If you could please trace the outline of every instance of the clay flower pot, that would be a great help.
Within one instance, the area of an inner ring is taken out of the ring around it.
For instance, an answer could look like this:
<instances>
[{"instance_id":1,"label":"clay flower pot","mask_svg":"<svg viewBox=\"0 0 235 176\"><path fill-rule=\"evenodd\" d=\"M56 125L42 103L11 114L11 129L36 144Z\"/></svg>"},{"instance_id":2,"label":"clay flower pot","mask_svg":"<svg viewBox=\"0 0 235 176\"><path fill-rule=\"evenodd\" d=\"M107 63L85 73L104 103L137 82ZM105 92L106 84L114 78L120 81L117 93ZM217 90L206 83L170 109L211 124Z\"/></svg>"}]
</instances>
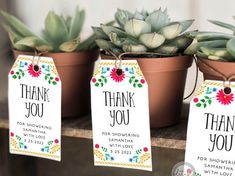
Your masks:
<instances>
[{"instance_id":1,"label":"clay flower pot","mask_svg":"<svg viewBox=\"0 0 235 176\"><path fill-rule=\"evenodd\" d=\"M218 73L217 73L208 67L211 67L216 70L223 74L224 75L228 78L235 74L235 63L233 62L229 62L213 60L203 58L199 58L198 61L199 70L203 73L204 80L224 80L222 76ZM234 81L235 79L231 79Z\"/></svg>"},{"instance_id":2,"label":"clay flower pot","mask_svg":"<svg viewBox=\"0 0 235 176\"><path fill-rule=\"evenodd\" d=\"M176 124L178 122L181 112L182 105L185 85L186 80L187 70L192 64L192 57L188 56L174 56L176 57L156 58L136 58L130 57L132 58L125 57L122 59L133 59L137 60L140 67L148 83L149 93L149 100L150 120L150 124L151 128L157 128L169 126ZM101 59L116 59L112 56L108 56L101 53Z\"/></svg>"},{"instance_id":3,"label":"clay flower pot","mask_svg":"<svg viewBox=\"0 0 235 176\"><path fill-rule=\"evenodd\" d=\"M94 50L92 51L87 51L68 53L47 53L42 55L45 56L52 57L54 61L61 79L62 83L62 116L65 117L79 116L90 112L90 85L89 83L92 76L95 62L98 58L99 54L99 50ZM16 59L19 54L30 55L34 55L34 53L17 51L18 50L13 50L14 56Z\"/></svg>"}]
</instances>

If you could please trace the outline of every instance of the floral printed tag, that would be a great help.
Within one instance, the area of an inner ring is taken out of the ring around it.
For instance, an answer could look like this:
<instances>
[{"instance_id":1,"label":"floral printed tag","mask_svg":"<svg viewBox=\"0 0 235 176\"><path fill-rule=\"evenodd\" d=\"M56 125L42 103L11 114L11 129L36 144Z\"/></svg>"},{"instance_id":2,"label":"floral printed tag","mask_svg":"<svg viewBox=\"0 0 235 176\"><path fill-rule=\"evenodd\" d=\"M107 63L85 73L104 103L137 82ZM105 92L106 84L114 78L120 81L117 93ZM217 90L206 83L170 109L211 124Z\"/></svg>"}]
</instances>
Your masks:
<instances>
[{"instance_id":1,"label":"floral printed tag","mask_svg":"<svg viewBox=\"0 0 235 176\"><path fill-rule=\"evenodd\" d=\"M61 82L52 58L28 56L21 55L16 60L9 74L9 96L9 139L10 153L40 157L60 161L61 159Z\"/></svg>"},{"instance_id":2,"label":"floral printed tag","mask_svg":"<svg viewBox=\"0 0 235 176\"><path fill-rule=\"evenodd\" d=\"M122 61L122 67L119 69L115 67L115 60L101 60L101 61L91 80L91 91L92 113L93 138L94 152L94 164L97 166L108 166L128 168L138 169L151 171L152 169L151 148L149 118L148 93L148 85L138 65L137 61L131 60Z\"/></svg>"},{"instance_id":3,"label":"floral printed tag","mask_svg":"<svg viewBox=\"0 0 235 176\"><path fill-rule=\"evenodd\" d=\"M187 137L186 152L185 161L192 164L195 168L197 172L204 176L215 175L235 175L235 164L234 160L235 152L234 136L235 132L235 103L234 99L235 87L235 82L228 83L220 81L216 81L206 80L202 85L192 100L190 104L190 112L189 116Z\"/></svg>"}]
</instances>

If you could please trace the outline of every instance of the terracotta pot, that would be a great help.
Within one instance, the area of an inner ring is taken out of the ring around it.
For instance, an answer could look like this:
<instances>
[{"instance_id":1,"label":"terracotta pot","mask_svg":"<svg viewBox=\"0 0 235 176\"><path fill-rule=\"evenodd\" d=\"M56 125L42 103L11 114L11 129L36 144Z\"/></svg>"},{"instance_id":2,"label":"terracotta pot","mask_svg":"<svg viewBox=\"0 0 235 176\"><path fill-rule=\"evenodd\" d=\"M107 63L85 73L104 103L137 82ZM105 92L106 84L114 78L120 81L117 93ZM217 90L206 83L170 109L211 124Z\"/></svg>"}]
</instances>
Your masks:
<instances>
[{"instance_id":1,"label":"terracotta pot","mask_svg":"<svg viewBox=\"0 0 235 176\"><path fill-rule=\"evenodd\" d=\"M211 67L216 70L223 74L228 78L233 75L235 74L235 64L234 62L230 62L218 61L202 58L199 58L198 61L199 70L203 73L204 80L224 80L222 76L211 69L208 67ZM231 79L234 81L235 81L235 79Z\"/></svg>"},{"instance_id":2,"label":"terracotta pot","mask_svg":"<svg viewBox=\"0 0 235 176\"><path fill-rule=\"evenodd\" d=\"M181 112L182 105L183 101L184 89L186 80L187 70L192 64L192 58L188 56L175 56L177 57L161 58L122 58L125 59L136 59L148 83L149 89L149 96L150 124L151 128L157 128L169 126L173 125L178 122ZM101 54L101 59L115 59L114 57Z\"/></svg>"},{"instance_id":3,"label":"terracotta pot","mask_svg":"<svg viewBox=\"0 0 235 176\"><path fill-rule=\"evenodd\" d=\"M90 112L90 85L89 83L92 76L95 62L98 59L99 53L98 49L93 51L86 51L70 53L47 53L42 56L52 57L54 61L61 79L62 83L62 117L68 117L79 116ZM30 55L34 55L34 53L17 51L13 49L14 56L16 59L18 55L23 54Z\"/></svg>"}]
</instances>

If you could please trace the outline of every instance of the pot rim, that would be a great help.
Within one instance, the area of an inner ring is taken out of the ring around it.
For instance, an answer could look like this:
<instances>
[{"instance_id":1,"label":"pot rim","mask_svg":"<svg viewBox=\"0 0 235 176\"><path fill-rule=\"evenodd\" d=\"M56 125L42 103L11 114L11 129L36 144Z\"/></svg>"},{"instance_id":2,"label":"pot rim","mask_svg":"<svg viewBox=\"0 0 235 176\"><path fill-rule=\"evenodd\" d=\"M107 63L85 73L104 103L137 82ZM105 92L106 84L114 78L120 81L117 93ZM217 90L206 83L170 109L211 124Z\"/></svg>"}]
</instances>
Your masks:
<instances>
[{"instance_id":1,"label":"pot rim","mask_svg":"<svg viewBox=\"0 0 235 176\"><path fill-rule=\"evenodd\" d=\"M202 57L198 57L199 60L204 60L208 62L219 63L224 64L222 63L229 64L235 64L235 62L224 61L220 60L214 60Z\"/></svg>"},{"instance_id":2,"label":"pot rim","mask_svg":"<svg viewBox=\"0 0 235 176\"><path fill-rule=\"evenodd\" d=\"M40 56L45 57L52 57L57 67L58 66L70 66L68 67L75 66L91 64L98 60L99 54L99 50L92 50L88 51L83 51L67 53L54 53L50 52L46 53ZM26 52L13 49L12 52L13 50L14 55L34 55L34 53L32 52Z\"/></svg>"},{"instance_id":3,"label":"pot rim","mask_svg":"<svg viewBox=\"0 0 235 176\"><path fill-rule=\"evenodd\" d=\"M123 60L137 60L137 61L141 68L143 72L170 72L175 71L186 70L190 67L191 67L193 60L191 56L186 55L184 56L177 56L165 58L134 58L124 57ZM113 56L111 56L101 53L101 59L109 59L108 56L112 60L116 58Z\"/></svg>"},{"instance_id":4,"label":"pot rim","mask_svg":"<svg viewBox=\"0 0 235 176\"><path fill-rule=\"evenodd\" d=\"M99 52L99 49L93 49L91 50L85 50L74 52L44 52L46 53L41 52L43 53L42 56L44 56L48 54L54 55L58 54L62 54L60 55L65 54L79 54L83 53L92 52L96 51ZM27 51L23 51L12 48L11 50L14 52L21 52L30 54L31 53L36 54L33 52Z\"/></svg>"},{"instance_id":5,"label":"pot rim","mask_svg":"<svg viewBox=\"0 0 235 176\"><path fill-rule=\"evenodd\" d=\"M132 60L148 60L146 59L151 60L156 60L169 59L182 57L184 58L189 57L193 57L189 55L178 55L174 56L160 57L131 57L125 56L121 58L127 60L127 59ZM104 50L100 50L100 55L102 56L106 56L115 57L112 55L108 55L104 53ZM137 53L136 55L138 55Z\"/></svg>"}]
</instances>

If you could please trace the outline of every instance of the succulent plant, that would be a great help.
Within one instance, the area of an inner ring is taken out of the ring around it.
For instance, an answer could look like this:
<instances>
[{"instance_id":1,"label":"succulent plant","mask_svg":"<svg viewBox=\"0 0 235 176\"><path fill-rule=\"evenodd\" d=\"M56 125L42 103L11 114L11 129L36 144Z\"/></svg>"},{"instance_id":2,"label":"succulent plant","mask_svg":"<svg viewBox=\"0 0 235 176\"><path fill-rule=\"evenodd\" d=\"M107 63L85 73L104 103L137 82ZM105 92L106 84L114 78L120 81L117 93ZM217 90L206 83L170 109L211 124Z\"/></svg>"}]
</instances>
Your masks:
<instances>
[{"instance_id":1,"label":"succulent plant","mask_svg":"<svg viewBox=\"0 0 235 176\"><path fill-rule=\"evenodd\" d=\"M66 17L57 14L53 11L49 12L45 19L45 26L42 32L44 37L39 37L29 30L27 26L22 22L20 20L4 11L0 11L0 15L3 17L3 21L1 23L4 29L8 32L11 43L13 47L18 50L25 51L32 51L36 50L40 52L50 51L51 52L71 52L83 50L89 50L93 49L97 47L95 43L95 36L94 34L89 37L84 41L80 43L80 34L84 23L85 17L85 10L80 10L77 6L75 13L73 17L68 16Z\"/></svg>"},{"instance_id":2,"label":"succulent plant","mask_svg":"<svg viewBox=\"0 0 235 176\"><path fill-rule=\"evenodd\" d=\"M161 11L161 8L150 13L144 10L140 11L142 12L137 11L134 13L124 10L118 9L115 15L115 19L118 25L118 27L100 24L102 25L99 27L92 27L97 37L96 43L100 48L104 50L108 50L118 54L125 52L132 52L136 53L149 52L159 56L169 56L182 54L185 49L191 44L192 40L191 38L187 37L185 32L192 24L194 20L188 20L176 22L171 22L166 9Z\"/></svg>"},{"instance_id":3,"label":"succulent plant","mask_svg":"<svg viewBox=\"0 0 235 176\"><path fill-rule=\"evenodd\" d=\"M227 33L217 32L205 32L199 31L189 32L187 37L191 37L193 40L192 44L185 50L185 54L195 54L200 57L214 60L231 61L235 61L235 26L234 26L230 24L219 21L214 20L210 20L208 21L218 26L228 29L232 32L231 34Z\"/></svg>"}]
</instances>

